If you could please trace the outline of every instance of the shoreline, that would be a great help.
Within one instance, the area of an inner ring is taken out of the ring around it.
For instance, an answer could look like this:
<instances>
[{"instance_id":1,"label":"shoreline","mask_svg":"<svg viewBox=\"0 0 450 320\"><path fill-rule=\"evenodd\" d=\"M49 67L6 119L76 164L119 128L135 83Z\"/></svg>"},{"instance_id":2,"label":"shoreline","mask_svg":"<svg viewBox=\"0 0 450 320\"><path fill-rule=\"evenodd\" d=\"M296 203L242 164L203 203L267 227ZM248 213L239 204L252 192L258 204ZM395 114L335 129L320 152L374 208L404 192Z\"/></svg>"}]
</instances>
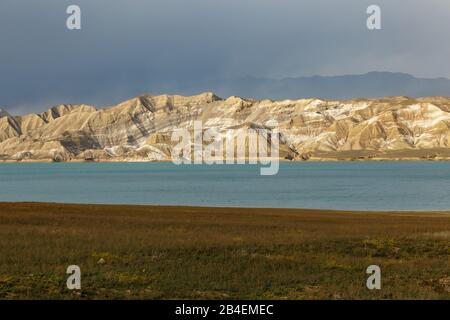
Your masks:
<instances>
[{"instance_id":1,"label":"shoreline","mask_svg":"<svg viewBox=\"0 0 450 320\"><path fill-rule=\"evenodd\" d=\"M440 158L406 157L408 158L361 158L363 159L355 158L312 158L308 160L299 160L277 159L281 163L315 163L338 162L409 162L445 162L450 161L450 157ZM54 161L51 159L46 159L44 160L0 160L0 164L3 163L174 163L170 160L151 161L147 160L104 160L86 161L81 159L77 159L65 161ZM223 165L221 164L213 164L216 165Z\"/></svg>"},{"instance_id":2,"label":"shoreline","mask_svg":"<svg viewBox=\"0 0 450 320\"><path fill-rule=\"evenodd\" d=\"M5 208L31 207L42 208L66 208L87 209L91 208L106 209L122 209L126 210L135 209L153 210L174 211L211 212L222 212L226 211L232 213L246 212L255 214L256 213L265 214L269 213L292 214L318 214L353 215L394 215L407 216L414 215L424 217L430 217L434 215L441 216L450 215L450 210L358 210L344 209L300 208L261 207L241 207L186 205L130 204L83 203L42 202L28 201L13 202L5 201L0 201L0 209Z\"/></svg>"}]
</instances>

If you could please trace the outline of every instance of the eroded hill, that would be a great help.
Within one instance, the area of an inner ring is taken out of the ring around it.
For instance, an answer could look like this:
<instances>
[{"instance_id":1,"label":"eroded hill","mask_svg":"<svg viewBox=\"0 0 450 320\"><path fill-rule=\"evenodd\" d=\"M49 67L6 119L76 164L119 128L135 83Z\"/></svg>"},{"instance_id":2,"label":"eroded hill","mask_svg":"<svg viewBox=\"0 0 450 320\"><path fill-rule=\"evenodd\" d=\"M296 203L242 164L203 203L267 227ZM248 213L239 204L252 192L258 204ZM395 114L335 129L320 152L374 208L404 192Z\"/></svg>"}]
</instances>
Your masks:
<instances>
[{"instance_id":1,"label":"eroded hill","mask_svg":"<svg viewBox=\"0 0 450 320\"><path fill-rule=\"evenodd\" d=\"M0 160L7 161L157 161L169 160L174 143L170 140L173 130L180 128L191 129L195 120L202 120L204 130L213 127L226 134L227 129L240 127L269 128L277 127L280 132L280 157L292 160L329 159L450 159L450 98L436 97L414 99L406 97L393 97L381 99L362 99L343 101L328 101L317 99L287 100L281 101L242 99L238 97L222 99L211 93L205 93L190 97L167 95L154 96L144 95L101 110L89 105L62 105L54 107L43 113L12 116L5 111L0 111Z\"/></svg>"}]
</instances>

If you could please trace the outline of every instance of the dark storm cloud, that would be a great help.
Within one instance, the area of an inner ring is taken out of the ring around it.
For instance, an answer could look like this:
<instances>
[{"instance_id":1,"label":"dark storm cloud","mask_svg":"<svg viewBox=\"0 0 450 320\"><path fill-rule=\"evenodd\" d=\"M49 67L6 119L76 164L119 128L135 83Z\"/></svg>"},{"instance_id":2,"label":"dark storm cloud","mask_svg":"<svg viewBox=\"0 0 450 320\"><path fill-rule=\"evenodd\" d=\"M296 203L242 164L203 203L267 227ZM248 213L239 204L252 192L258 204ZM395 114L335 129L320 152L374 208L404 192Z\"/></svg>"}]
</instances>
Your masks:
<instances>
[{"instance_id":1,"label":"dark storm cloud","mask_svg":"<svg viewBox=\"0 0 450 320\"><path fill-rule=\"evenodd\" d=\"M188 92L191 84L211 79L249 76L266 77L280 77L320 74L342 74L361 73L373 70L402 71L425 77L450 76L450 45L447 40L450 27L450 4L445 0L382 0L376 1L354 0L142 0L39 0L1 0L0 8L0 105L14 113L42 110L50 105L66 102L107 105L144 92ZM366 7L374 2L382 7L382 31L369 32L365 27ZM66 7L71 4L78 4L82 10L82 31L70 31L66 29Z\"/></svg>"}]
</instances>

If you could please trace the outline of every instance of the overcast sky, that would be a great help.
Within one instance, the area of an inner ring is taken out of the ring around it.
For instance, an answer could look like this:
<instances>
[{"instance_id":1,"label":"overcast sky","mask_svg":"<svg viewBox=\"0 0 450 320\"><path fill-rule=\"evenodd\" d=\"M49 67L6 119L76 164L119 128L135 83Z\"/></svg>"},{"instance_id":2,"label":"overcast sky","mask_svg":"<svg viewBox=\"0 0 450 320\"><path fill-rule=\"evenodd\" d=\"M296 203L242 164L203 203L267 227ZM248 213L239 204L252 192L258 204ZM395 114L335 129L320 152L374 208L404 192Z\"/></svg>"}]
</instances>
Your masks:
<instances>
[{"instance_id":1,"label":"overcast sky","mask_svg":"<svg viewBox=\"0 0 450 320\"><path fill-rule=\"evenodd\" d=\"M45 110L49 106L61 103L86 103L101 106L112 104L145 92L174 92L185 83L208 79L250 76L279 78L296 76L356 74L371 71L395 71L408 73L421 77L450 77L450 1L444 0L190 0L0 0L0 106L14 113ZM382 10L382 31L369 31L366 27L366 9L371 4L379 4ZM82 12L82 31L69 31L66 27L66 7L72 4L80 5Z\"/></svg>"}]
</instances>

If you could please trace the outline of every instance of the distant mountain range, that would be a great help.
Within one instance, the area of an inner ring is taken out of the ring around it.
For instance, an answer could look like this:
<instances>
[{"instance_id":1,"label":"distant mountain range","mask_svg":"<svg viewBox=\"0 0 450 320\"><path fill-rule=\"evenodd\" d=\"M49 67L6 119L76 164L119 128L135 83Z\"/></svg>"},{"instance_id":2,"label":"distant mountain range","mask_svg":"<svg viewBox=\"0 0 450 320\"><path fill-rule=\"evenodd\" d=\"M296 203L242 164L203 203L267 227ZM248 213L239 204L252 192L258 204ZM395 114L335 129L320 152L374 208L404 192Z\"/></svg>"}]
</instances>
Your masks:
<instances>
[{"instance_id":1,"label":"distant mountain range","mask_svg":"<svg viewBox=\"0 0 450 320\"><path fill-rule=\"evenodd\" d=\"M194 94L199 92L212 91L223 97L235 95L260 99L291 99L310 98L333 99L376 98L391 96L423 97L428 96L450 96L450 79L444 78L427 79L423 78L417 78L411 75L403 73L381 72L370 72L365 74L357 75L300 77L279 79L249 77L226 79L216 79L189 84L178 89L177 93Z\"/></svg>"},{"instance_id":2,"label":"distant mountain range","mask_svg":"<svg viewBox=\"0 0 450 320\"><path fill-rule=\"evenodd\" d=\"M185 94L214 90L216 94L209 92L194 96L164 95L145 94L107 108L78 104L66 104L53 107L45 112L15 116L0 108L0 161L148 161L169 160L172 146L170 135L175 128L189 128L193 120L203 120L208 127L217 127L225 136L227 128L243 127L258 128L276 120L284 141L280 156L291 159L450 159L450 80L445 78L431 79L420 79L404 73L371 72L363 75L301 77L278 80L262 78L247 78L207 81L186 85L176 91Z\"/></svg>"}]
</instances>

